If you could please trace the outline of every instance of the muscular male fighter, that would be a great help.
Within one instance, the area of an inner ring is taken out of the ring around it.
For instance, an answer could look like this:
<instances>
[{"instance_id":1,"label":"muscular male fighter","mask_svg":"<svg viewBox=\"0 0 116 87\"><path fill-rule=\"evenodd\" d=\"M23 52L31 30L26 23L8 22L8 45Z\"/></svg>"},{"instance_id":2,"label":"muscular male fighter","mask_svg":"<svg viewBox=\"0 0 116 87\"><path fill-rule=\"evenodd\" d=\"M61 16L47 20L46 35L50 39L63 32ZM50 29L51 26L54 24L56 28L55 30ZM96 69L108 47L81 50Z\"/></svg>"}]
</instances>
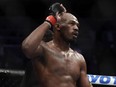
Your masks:
<instances>
[{"instance_id":1,"label":"muscular male fighter","mask_svg":"<svg viewBox=\"0 0 116 87\"><path fill-rule=\"evenodd\" d=\"M25 55L32 60L33 66L35 70L35 73L38 79L38 82L41 87L90 87L89 81L86 72L86 63L82 55L79 53L70 48L70 42L76 39L77 39L77 37L79 29L79 23L77 19L73 14L69 13L66 12L66 10L63 5L60 5L60 7L64 9L62 12L59 12L58 8L55 13L55 15L51 15L47 17L45 21L33 31L32 32L23 42L22 44L22 48ZM42 40L44 35L49 28L53 27L54 34L53 35L53 40L49 41L50 42L45 42ZM54 6L53 8L55 8Z\"/></svg>"}]
</instances>

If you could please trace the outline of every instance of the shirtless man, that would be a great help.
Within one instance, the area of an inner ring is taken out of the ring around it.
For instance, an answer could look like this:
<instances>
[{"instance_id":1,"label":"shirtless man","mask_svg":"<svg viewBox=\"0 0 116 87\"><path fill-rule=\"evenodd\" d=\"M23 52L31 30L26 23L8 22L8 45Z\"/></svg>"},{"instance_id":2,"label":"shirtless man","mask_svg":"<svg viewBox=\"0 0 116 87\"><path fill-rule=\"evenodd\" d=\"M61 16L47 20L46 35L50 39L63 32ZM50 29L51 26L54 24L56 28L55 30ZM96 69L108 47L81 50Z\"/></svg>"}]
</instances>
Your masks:
<instances>
[{"instance_id":1,"label":"shirtless man","mask_svg":"<svg viewBox=\"0 0 116 87\"><path fill-rule=\"evenodd\" d=\"M79 53L75 51L70 48L70 42L76 39L77 39L77 37L79 29L79 23L77 19L73 14L69 13L67 13L65 9L62 5L59 5L63 8L64 8L64 11L60 13L58 12L56 12L54 16L52 15L48 16L44 22L33 31L32 32L23 42L22 44L22 48L25 55L32 60L32 61L36 76L37 76L39 85L42 87L90 87L89 81L87 75L86 67L86 63L82 55ZM50 42L45 42L42 40L44 35L49 28L53 27L54 34L53 35L53 40L49 41Z\"/></svg>"}]
</instances>

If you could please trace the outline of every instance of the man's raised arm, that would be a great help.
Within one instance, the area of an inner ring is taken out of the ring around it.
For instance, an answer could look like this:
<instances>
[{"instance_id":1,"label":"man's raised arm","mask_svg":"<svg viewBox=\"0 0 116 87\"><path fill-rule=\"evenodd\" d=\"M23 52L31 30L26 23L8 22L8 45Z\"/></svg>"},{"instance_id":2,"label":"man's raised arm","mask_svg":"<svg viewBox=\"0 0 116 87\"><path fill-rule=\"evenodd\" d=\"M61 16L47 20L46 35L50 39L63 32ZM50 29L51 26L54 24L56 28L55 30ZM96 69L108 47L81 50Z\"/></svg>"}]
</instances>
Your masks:
<instances>
[{"instance_id":1,"label":"man's raised arm","mask_svg":"<svg viewBox=\"0 0 116 87\"><path fill-rule=\"evenodd\" d=\"M58 3L53 3L55 4L51 5L49 10L51 11L51 15L48 16L44 22L33 31L32 32L28 37L27 35L27 38L23 41L22 45L22 49L24 53L28 58L32 58L38 56L39 54L40 51L41 53L41 49L42 47L40 45L44 36L44 34L45 34L47 30L51 28L51 26L54 26L56 24L57 20L57 15L59 15L61 13L66 11L62 4Z\"/></svg>"}]
</instances>

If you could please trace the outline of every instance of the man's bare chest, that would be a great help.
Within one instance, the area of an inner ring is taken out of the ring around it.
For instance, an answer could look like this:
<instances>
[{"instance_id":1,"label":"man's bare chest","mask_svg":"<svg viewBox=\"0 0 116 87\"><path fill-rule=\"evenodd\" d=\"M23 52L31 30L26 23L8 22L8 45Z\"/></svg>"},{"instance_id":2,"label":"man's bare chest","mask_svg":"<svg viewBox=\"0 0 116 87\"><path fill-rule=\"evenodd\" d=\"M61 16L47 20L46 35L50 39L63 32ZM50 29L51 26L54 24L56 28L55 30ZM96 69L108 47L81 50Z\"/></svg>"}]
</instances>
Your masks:
<instances>
[{"instance_id":1,"label":"man's bare chest","mask_svg":"<svg viewBox=\"0 0 116 87\"><path fill-rule=\"evenodd\" d=\"M47 49L45 52L45 56L44 59L46 67L48 68L50 72L61 76L64 75L71 75L72 77L76 77L76 79L78 75L79 77L80 71L80 65L78 56L72 51L68 53L59 52L56 50L51 49Z\"/></svg>"}]
</instances>

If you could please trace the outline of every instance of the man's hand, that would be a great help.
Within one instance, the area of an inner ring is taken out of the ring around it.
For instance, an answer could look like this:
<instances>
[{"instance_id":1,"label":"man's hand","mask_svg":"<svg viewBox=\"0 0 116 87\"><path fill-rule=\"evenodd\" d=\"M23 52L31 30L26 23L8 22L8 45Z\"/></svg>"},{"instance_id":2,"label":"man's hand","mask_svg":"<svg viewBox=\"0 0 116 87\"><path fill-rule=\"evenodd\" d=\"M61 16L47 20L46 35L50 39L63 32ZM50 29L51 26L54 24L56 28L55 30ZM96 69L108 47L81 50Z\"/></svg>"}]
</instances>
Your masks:
<instances>
[{"instance_id":1,"label":"man's hand","mask_svg":"<svg viewBox=\"0 0 116 87\"><path fill-rule=\"evenodd\" d=\"M48 21L53 27L56 23L56 22L61 20L61 17L60 17L65 11L66 13L66 9L62 4L58 3L55 3L51 5L49 9L50 10L50 14L46 19L47 23Z\"/></svg>"},{"instance_id":2,"label":"man's hand","mask_svg":"<svg viewBox=\"0 0 116 87\"><path fill-rule=\"evenodd\" d=\"M54 15L55 17L56 15L56 13L61 14L63 13L61 12L66 12L66 8L61 4L59 3L55 3L51 5L49 9L50 10L50 14Z\"/></svg>"},{"instance_id":3,"label":"man's hand","mask_svg":"<svg viewBox=\"0 0 116 87\"><path fill-rule=\"evenodd\" d=\"M51 11L51 14L53 14L58 22L59 20L60 22L61 18L60 16L64 13L66 12L66 8L62 5L64 4L57 3L54 3L54 4L50 6L49 10Z\"/></svg>"}]
</instances>

